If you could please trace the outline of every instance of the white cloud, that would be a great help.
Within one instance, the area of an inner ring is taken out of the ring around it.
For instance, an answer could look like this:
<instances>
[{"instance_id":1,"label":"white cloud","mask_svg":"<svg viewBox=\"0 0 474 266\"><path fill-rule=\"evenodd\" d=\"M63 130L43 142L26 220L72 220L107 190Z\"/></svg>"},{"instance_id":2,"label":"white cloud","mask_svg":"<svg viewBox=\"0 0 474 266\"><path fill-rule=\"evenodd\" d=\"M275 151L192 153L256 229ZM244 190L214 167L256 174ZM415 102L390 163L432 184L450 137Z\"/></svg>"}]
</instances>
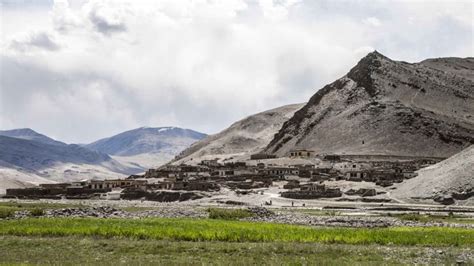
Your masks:
<instances>
[{"instance_id":1,"label":"white cloud","mask_svg":"<svg viewBox=\"0 0 474 266\"><path fill-rule=\"evenodd\" d=\"M17 51L24 52L30 52L31 50L35 51L40 50L55 51L60 49L60 45L55 41L53 35L47 32L36 32L32 32L24 33L17 36L11 40L10 44L10 48Z\"/></svg>"},{"instance_id":2,"label":"white cloud","mask_svg":"<svg viewBox=\"0 0 474 266\"><path fill-rule=\"evenodd\" d=\"M69 4L67 0L55 0L50 14L51 19L55 30L64 33L81 26L82 23L81 18L70 9Z\"/></svg>"},{"instance_id":3,"label":"white cloud","mask_svg":"<svg viewBox=\"0 0 474 266\"><path fill-rule=\"evenodd\" d=\"M285 0L281 1L267 0L258 0L259 4L263 12L264 17L272 21L280 21L286 19L288 15L289 11L291 7L299 2L298 0Z\"/></svg>"},{"instance_id":4,"label":"white cloud","mask_svg":"<svg viewBox=\"0 0 474 266\"><path fill-rule=\"evenodd\" d=\"M363 20L363 22L367 24L372 26L377 27L381 26L381 23L379 19L375 17L369 17Z\"/></svg>"},{"instance_id":5,"label":"white cloud","mask_svg":"<svg viewBox=\"0 0 474 266\"><path fill-rule=\"evenodd\" d=\"M395 59L410 61L418 61L428 57L453 56L472 56L472 25L467 22L471 15L468 2L422 4L392 1L370 2L342 1L246 1L240 0L218 1L207 0L117 1L79 1L75 2L57 1L49 9L3 9L2 20L5 30L2 36L0 95L0 128L30 127L70 142L87 142L135 127L144 126L180 126L212 133L220 130L246 115L281 105L305 101L321 87L346 73L365 54L375 49Z\"/></svg>"},{"instance_id":6,"label":"white cloud","mask_svg":"<svg viewBox=\"0 0 474 266\"><path fill-rule=\"evenodd\" d=\"M118 33L127 31L126 19L131 15L133 15L131 10L128 8L127 4L121 2L101 1L91 1L84 5L83 10L86 16L89 21L93 25L94 29L101 33L105 35L111 35L115 33Z\"/></svg>"}]
</instances>

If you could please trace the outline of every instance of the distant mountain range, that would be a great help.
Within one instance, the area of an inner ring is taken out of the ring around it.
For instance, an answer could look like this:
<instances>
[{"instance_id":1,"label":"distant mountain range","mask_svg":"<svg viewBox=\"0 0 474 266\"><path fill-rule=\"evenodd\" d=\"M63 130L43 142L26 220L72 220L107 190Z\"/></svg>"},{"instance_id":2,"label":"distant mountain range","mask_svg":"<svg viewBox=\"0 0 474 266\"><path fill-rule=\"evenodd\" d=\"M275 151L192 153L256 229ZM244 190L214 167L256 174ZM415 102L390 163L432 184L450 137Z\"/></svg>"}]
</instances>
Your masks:
<instances>
[{"instance_id":1,"label":"distant mountain range","mask_svg":"<svg viewBox=\"0 0 474 266\"><path fill-rule=\"evenodd\" d=\"M155 128L147 127L143 127L121 133L111 137L102 139L84 146L90 149L113 155L122 156L132 156L147 153L166 153L175 154L188 147L195 142L202 139L208 135L188 129L184 129L176 127L159 127Z\"/></svg>"},{"instance_id":2,"label":"distant mountain range","mask_svg":"<svg viewBox=\"0 0 474 266\"><path fill-rule=\"evenodd\" d=\"M25 169L33 171L40 170L51 167L58 163L91 164L99 164L113 159L106 154L90 150L75 144L58 144L56 143L50 144L48 139L45 143L41 140L31 140L4 136L0 136L0 160Z\"/></svg>"},{"instance_id":3,"label":"distant mountain range","mask_svg":"<svg viewBox=\"0 0 474 266\"><path fill-rule=\"evenodd\" d=\"M48 181L67 181L83 179L104 178L118 178L145 171L152 166L156 167L167 161L196 141L207 135L195 131L173 127L163 127L159 128L140 128L129 131L85 145L68 144L58 141L29 129L0 130L0 189L8 187L22 187L31 184L44 183Z\"/></svg>"},{"instance_id":4,"label":"distant mountain range","mask_svg":"<svg viewBox=\"0 0 474 266\"><path fill-rule=\"evenodd\" d=\"M4 136L22 139L28 140L32 140L47 144L63 145L67 145L65 143L58 141L39 133L31 129L27 128L20 128L22 129L4 130L0 130L0 136Z\"/></svg>"}]
</instances>

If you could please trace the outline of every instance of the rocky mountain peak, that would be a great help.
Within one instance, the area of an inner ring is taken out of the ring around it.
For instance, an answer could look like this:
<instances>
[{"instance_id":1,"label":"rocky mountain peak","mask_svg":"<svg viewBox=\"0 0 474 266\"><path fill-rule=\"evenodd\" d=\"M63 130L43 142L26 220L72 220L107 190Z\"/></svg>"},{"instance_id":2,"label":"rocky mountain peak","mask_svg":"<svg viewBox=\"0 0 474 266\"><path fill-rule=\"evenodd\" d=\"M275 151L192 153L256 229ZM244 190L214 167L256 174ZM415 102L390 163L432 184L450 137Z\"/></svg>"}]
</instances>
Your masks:
<instances>
[{"instance_id":1,"label":"rocky mountain peak","mask_svg":"<svg viewBox=\"0 0 474 266\"><path fill-rule=\"evenodd\" d=\"M385 61L391 61L389 58L376 51L373 51L364 57L348 72L347 77L355 81L358 87L363 87L371 97L376 96L377 92L374 82L374 73L381 70L380 69Z\"/></svg>"}]
</instances>

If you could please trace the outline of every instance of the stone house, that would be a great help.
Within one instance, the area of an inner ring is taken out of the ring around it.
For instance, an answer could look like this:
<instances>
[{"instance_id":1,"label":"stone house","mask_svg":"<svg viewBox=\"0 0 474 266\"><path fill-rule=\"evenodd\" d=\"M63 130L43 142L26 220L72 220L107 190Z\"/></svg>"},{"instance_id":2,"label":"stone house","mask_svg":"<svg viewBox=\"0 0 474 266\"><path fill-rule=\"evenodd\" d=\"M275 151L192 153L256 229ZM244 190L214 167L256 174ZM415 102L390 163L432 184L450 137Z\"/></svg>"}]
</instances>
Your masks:
<instances>
[{"instance_id":1,"label":"stone house","mask_svg":"<svg viewBox=\"0 0 474 266\"><path fill-rule=\"evenodd\" d=\"M276 158L276 155L261 153L257 153L259 154L252 154L250 157L251 160L258 160L271 159Z\"/></svg>"},{"instance_id":2,"label":"stone house","mask_svg":"<svg viewBox=\"0 0 474 266\"><path fill-rule=\"evenodd\" d=\"M219 161L218 163L218 159L212 159L208 160L202 160L200 164L205 166L212 167L216 167L220 166Z\"/></svg>"},{"instance_id":3,"label":"stone house","mask_svg":"<svg viewBox=\"0 0 474 266\"><path fill-rule=\"evenodd\" d=\"M291 150L289 153L289 157L292 158L310 158L314 156L315 154L315 152L311 150L302 149L298 149L296 150Z\"/></svg>"},{"instance_id":4,"label":"stone house","mask_svg":"<svg viewBox=\"0 0 474 266\"><path fill-rule=\"evenodd\" d=\"M325 190L325 186L324 184L314 183L306 183L308 184L303 184L300 186L300 190L303 191L318 191L320 192Z\"/></svg>"},{"instance_id":5,"label":"stone house","mask_svg":"<svg viewBox=\"0 0 474 266\"><path fill-rule=\"evenodd\" d=\"M291 167L270 167L264 170L267 175L276 175L280 176L289 175L293 175L297 176L299 175L299 171L297 168Z\"/></svg>"},{"instance_id":6,"label":"stone house","mask_svg":"<svg viewBox=\"0 0 474 266\"><path fill-rule=\"evenodd\" d=\"M324 155L323 158L323 160L333 162L340 162L341 160L341 156L339 155L331 155L327 154L329 155Z\"/></svg>"},{"instance_id":7,"label":"stone house","mask_svg":"<svg viewBox=\"0 0 474 266\"><path fill-rule=\"evenodd\" d=\"M370 178L370 174L368 171L360 170L350 170L344 173L344 178L349 181L361 181L363 180L368 181Z\"/></svg>"},{"instance_id":8,"label":"stone house","mask_svg":"<svg viewBox=\"0 0 474 266\"><path fill-rule=\"evenodd\" d=\"M118 179L114 179L112 180L91 180L89 184L89 188L92 189L104 189L121 188L125 188L129 187L134 188L139 188L146 189L147 180L136 180Z\"/></svg>"},{"instance_id":9,"label":"stone house","mask_svg":"<svg viewBox=\"0 0 474 266\"><path fill-rule=\"evenodd\" d=\"M216 172L218 172L218 176L224 177L227 176L233 176L235 175L234 170L235 169L220 169Z\"/></svg>"}]
</instances>

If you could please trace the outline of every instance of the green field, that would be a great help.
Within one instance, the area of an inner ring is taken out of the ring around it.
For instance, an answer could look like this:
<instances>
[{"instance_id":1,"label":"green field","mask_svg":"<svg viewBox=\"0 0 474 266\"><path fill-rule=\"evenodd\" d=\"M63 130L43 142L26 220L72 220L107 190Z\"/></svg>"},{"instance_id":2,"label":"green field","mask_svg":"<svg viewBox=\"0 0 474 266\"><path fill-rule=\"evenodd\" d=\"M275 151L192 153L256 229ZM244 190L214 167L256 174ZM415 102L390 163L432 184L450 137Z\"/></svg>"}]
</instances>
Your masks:
<instances>
[{"instance_id":1,"label":"green field","mask_svg":"<svg viewBox=\"0 0 474 266\"><path fill-rule=\"evenodd\" d=\"M58 264L62 265L93 264L147 265L152 264L168 265L172 264L257 265L269 264L274 265L360 265L431 264L455 264L460 258L465 262L473 264L474 230L449 228L410 228L406 227L369 229L353 228L318 228L303 226L215 219L169 219L163 218L127 219L72 218L27 218L11 220L0 220L0 264ZM237 215L248 215L243 213L214 211L216 217L233 218Z\"/></svg>"},{"instance_id":2,"label":"green field","mask_svg":"<svg viewBox=\"0 0 474 266\"><path fill-rule=\"evenodd\" d=\"M0 235L33 236L93 236L109 238L114 237L141 239L192 241L256 242L309 242L335 244L359 244L400 245L407 246L414 245L437 246L474 246L474 230L468 229L435 227L429 228L415 228L407 227L370 229L354 228L316 228L292 225L204 219L171 219L159 218L137 219L109 219L87 218L29 218L18 220L0 220Z\"/></svg>"},{"instance_id":3,"label":"green field","mask_svg":"<svg viewBox=\"0 0 474 266\"><path fill-rule=\"evenodd\" d=\"M241 243L229 242L199 242L141 239L106 238L88 237L36 237L0 236L0 264L85 265L188 265L192 264L199 265L337 265L404 265L413 263L435 265L453 265L459 259L473 254L468 248L450 247L434 248L413 246L407 247L396 246L364 245L321 244L311 243L285 243L279 242L263 243L245 242Z\"/></svg>"}]
</instances>

